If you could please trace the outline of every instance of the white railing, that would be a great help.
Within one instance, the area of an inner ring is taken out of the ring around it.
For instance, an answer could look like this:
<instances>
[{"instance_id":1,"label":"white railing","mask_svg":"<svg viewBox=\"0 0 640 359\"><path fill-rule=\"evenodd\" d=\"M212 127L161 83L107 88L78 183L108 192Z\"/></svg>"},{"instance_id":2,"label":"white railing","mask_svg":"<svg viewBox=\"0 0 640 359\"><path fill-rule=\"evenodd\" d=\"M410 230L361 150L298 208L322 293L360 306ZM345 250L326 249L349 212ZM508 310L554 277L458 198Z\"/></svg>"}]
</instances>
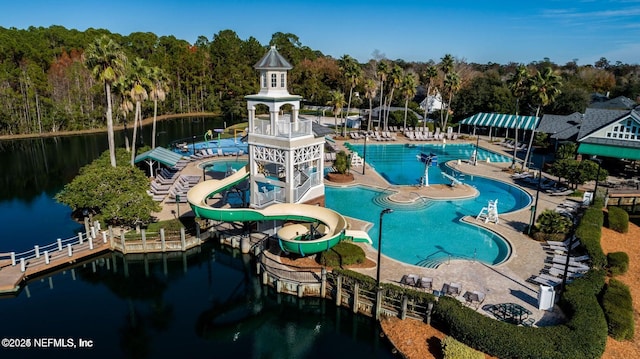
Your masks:
<instances>
[{"instance_id":1,"label":"white railing","mask_svg":"<svg viewBox=\"0 0 640 359\"><path fill-rule=\"evenodd\" d=\"M21 272L25 272L30 261L39 260L43 257L45 264L49 264L52 256L56 253L66 251L66 252L70 258L73 254L73 248L77 245L84 245L88 243L89 250L93 250L96 234L99 230L99 222L96 222L96 227L92 226L90 231L85 234L82 232L78 232L78 235L64 240L59 238L55 242L42 246L38 245L34 245L34 248L20 253L13 252L3 255L0 259L11 259L11 266L21 265ZM102 242L106 243L106 238L103 234Z\"/></svg>"},{"instance_id":2,"label":"white railing","mask_svg":"<svg viewBox=\"0 0 640 359\"><path fill-rule=\"evenodd\" d=\"M317 172L309 174L305 182L301 185L294 189L294 194L296 201L300 200L306 193L311 187L319 185L321 182L320 174ZM303 175L307 176L306 174Z\"/></svg>"},{"instance_id":3,"label":"white railing","mask_svg":"<svg viewBox=\"0 0 640 359\"><path fill-rule=\"evenodd\" d=\"M291 122L288 120L282 120L276 121L276 126L272 129L270 120L263 120L255 119L253 133L262 135L288 138L292 138L312 135L312 125L313 121L309 120L300 120L296 122Z\"/></svg>"},{"instance_id":4,"label":"white railing","mask_svg":"<svg viewBox=\"0 0 640 359\"><path fill-rule=\"evenodd\" d=\"M259 207L267 204L276 202L277 203L286 203L286 195L284 190L280 187L274 187L274 189L268 191L264 190L260 191L258 194L256 203Z\"/></svg>"}]
</instances>

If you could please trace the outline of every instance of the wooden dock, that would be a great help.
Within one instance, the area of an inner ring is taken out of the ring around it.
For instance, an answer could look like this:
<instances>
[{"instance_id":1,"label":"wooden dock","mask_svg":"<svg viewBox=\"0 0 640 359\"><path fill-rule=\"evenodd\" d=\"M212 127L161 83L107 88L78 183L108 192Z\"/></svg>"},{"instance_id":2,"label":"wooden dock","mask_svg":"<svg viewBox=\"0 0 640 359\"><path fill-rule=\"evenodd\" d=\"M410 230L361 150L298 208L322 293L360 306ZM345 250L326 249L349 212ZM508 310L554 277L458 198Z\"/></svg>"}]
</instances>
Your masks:
<instances>
[{"instance_id":1,"label":"wooden dock","mask_svg":"<svg viewBox=\"0 0 640 359\"><path fill-rule=\"evenodd\" d=\"M196 236L187 236L183 227L177 235L169 235L165 237L164 230L160 230L159 238L151 237L147 238L143 229L140 238L126 239L123 233L119 237L113 236L113 230L92 234L88 231L86 235L79 233L77 237L64 240L59 239L53 243L42 247L36 246L31 250L20 254L10 253L0 253L0 293L13 293L19 291L21 283L26 280L59 269L79 261L111 251L118 251L124 254L135 253L148 253L183 252L200 245L211 236L211 232L200 233L200 227L196 227Z\"/></svg>"},{"instance_id":2,"label":"wooden dock","mask_svg":"<svg viewBox=\"0 0 640 359\"><path fill-rule=\"evenodd\" d=\"M71 246L71 256L68 245L62 249L48 253L48 264L47 258L43 253L38 257L27 260L24 264L24 273L22 262L17 262L16 265L12 265L11 261L3 260L0 266L0 293L9 293L18 291L22 282L30 277L40 275L57 269L87 258L98 255L111 250L111 246L109 242L105 243L101 241L92 244L93 249L90 248L90 243L86 241Z\"/></svg>"}]
</instances>

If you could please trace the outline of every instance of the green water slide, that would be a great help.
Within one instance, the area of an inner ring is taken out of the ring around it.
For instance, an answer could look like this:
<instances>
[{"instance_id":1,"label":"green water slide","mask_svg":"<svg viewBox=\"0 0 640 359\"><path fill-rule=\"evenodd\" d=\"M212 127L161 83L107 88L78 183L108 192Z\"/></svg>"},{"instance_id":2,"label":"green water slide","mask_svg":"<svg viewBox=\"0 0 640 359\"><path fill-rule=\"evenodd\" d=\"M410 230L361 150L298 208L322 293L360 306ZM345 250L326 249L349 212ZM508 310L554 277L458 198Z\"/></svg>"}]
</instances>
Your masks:
<instances>
[{"instance_id":1,"label":"green water slide","mask_svg":"<svg viewBox=\"0 0 640 359\"><path fill-rule=\"evenodd\" d=\"M308 239L310 225L296 224L284 226L277 233L281 248L287 252L299 254L303 256L328 250L345 238L351 237L356 241L373 243L366 232L347 230L347 220L339 213L327 208L313 205L280 203L274 204L262 209L240 208L222 208L212 207L206 204L206 198L228 189L248 178L249 172L247 165L231 175L221 180L212 179L200 183L190 189L187 195L187 199L194 213L198 217L220 221L237 222L278 220L299 222L318 223L314 227L315 238L319 232L320 238Z\"/></svg>"}]
</instances>

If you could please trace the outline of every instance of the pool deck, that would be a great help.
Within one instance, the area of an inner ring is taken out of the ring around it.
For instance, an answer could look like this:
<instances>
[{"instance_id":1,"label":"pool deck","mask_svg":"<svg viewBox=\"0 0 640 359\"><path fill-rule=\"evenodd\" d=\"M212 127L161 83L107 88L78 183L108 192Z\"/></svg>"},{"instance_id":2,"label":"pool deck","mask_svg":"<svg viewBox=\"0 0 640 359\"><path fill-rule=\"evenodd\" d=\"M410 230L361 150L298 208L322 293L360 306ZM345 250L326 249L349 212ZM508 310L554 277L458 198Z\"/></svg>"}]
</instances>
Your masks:
<instances>
[{"instance_id":1,"label":"pool deck","mask_svg":"<svg viewBox=\"0 0 640 359\"><path fill-rule=\"evenodd\" d=\"M486 298L478 311L491 315L482 306L500 303L511 302L520 304L531 311L536 325L542 326L562 322L563 315L557 306L551 311L537 310L538 286L527 281L531 276L539 274L545 265L545 260L548 256L544 251L540 243L533 240L522 233L529 223L531 212L529 208L505 214L500 214L499 224L479 222L473 217L464 217L464 221L490 229L507 239L512 249L512 254L507 261L499 265L491 266L475 261L452 260L434 269L407 264L382 255L381 281L398 284L403 274L414 274L433 278L433 288L440 289L444 283L455 282L462 284L462 293L468 291L481 291L486 293ZM325 181L328 186L364 185L396 192L390 199L400 202L409 202L417 200L421 196L440 199L447 198L466 198L476 196L477 192L474 188L463 184L452 187L447 185L433 185L428 187L391 185L371 167L367 166L362 176L362 167L350 168L355 180L350 183L333 184ZM503 169L509 167L511 163L496 163L478 162L476 166L463 162L452 161L450 165L467 174L478 175L517 185ZM540 191L538 203L538 214L545 209L553 209L567 197L561 196L550 196ZM159 218L166 219L175 217L178 204L164 204L161 212L155 215ZM481 139L479 143L480 147L506 155L511 155L506 148ZM189 175L202 175L202 169L197 166L208 159L190 163L181 173ZM356 219L349 219L351 229L368 230L374 224ZM369 245L361 244L368 258L375 262L377 258L377 250ZM384 144L429 143L410 141L398 134L398 141L380 142ZM354 270L372 277L376 277L376 267ZM188 204L184 203L179 205L181 215L193 215ZM352 140L347 141L335 140L339 149L349 150L344 146L345 142L358 143ZM520 187L530 194L535 198L535 189ZM237 160L236 156L219 158L225 160ZM463 140L454 140L447 143L468 143ZM407 228L408 234L421 229ZM246 155L239 158L246 160Z\"/></svg>"}]
</instances>

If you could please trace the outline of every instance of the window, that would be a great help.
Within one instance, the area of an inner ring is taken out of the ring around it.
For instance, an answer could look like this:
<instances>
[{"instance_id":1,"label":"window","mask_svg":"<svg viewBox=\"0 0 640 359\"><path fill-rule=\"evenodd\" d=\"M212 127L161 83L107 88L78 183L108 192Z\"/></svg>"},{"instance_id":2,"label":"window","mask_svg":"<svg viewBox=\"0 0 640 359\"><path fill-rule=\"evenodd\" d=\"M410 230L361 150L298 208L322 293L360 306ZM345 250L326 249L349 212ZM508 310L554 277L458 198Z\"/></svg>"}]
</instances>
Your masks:
<instances>
[{"instance_id":1,"label":"window","mask_svg":"<svg viewBox=\"0 0 640 359\"><path fill-rule=\"evenodd\" d=\"M283 88L287 87L286 86L285 74L283 74L285 73L281 74L281 87Z\"/></svg>"},{"instance_id":2,"label":"window","mask_svg":"<svg viewBox=\"0 0 640 359\"><path fill-rule=\"evenodd\" d=\"M277 75L275 74L271 74L271 87L275 88L276 86L277 88Z\"/></svg>"},{"instance_id":3,"label":"window","mask_svg":"<svg viewBox=\"0 0 640 359\"><path fill-rule=\"evenodd\" d=\"M640 141L640 128L637 124L633 119L626 119L614 126L612 131L606 133L606 137L636 141Z\"/></svg>"}]
</instances>

